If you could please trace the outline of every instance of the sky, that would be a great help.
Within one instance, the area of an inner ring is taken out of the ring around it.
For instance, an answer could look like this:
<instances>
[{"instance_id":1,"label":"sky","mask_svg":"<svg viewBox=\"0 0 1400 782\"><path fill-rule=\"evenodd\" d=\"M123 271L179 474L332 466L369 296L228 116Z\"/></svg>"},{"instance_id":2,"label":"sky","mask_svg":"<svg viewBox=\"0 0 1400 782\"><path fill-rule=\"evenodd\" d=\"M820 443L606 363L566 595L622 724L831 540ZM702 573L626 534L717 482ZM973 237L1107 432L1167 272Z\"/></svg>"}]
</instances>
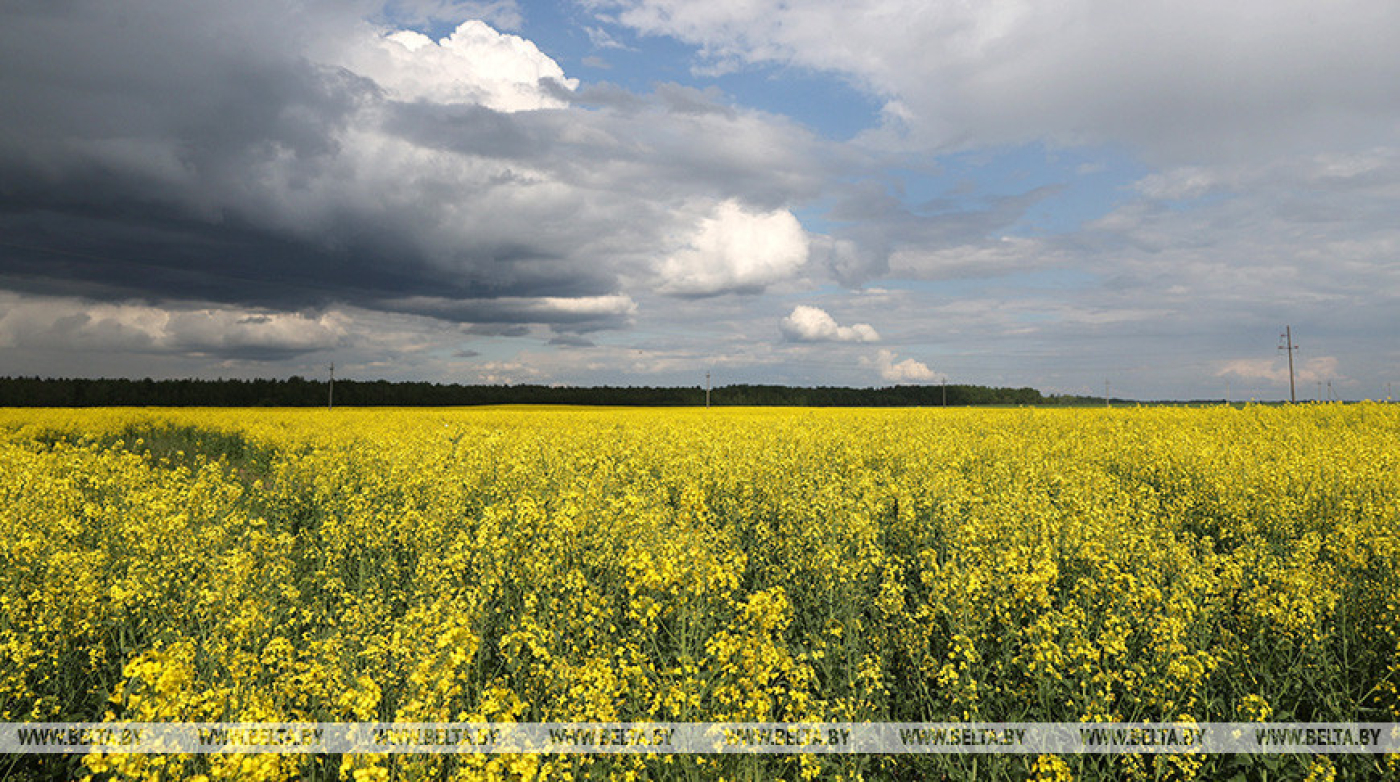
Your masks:
<instances>
[{"instance_id":1,"label":"sky","mask_svg":"<svg viewBox=\"0 0 1400 782\"><path fill-rule=\"evenodd\" d=\"M968 383L1137 399L1288 399L1290 372L1282 334L1290 328L1298 399L1382 399L1400 382L1400 52L1400 5L1391 0L981 0L802 0L563 0L559 2L423 0L0 0L0 375L83 377L326 377L455 383L688 386L760 383L855 386Z\"/></svg>"}]
</instances>

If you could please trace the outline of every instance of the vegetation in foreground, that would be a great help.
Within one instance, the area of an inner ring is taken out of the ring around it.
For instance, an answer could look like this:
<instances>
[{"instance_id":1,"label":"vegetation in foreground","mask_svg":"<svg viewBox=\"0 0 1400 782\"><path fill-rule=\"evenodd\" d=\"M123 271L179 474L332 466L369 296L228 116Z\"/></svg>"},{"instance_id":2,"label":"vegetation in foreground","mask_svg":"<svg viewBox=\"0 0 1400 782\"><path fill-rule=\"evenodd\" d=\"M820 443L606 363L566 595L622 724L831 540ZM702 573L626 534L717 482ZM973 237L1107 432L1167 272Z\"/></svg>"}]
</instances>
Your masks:
<instances>
[{"instance_id":1,"label":"vegetation in foreground","mask_svg":"<svg viewBox=\"0 0 1400 782\"><path fill-rule=\"evenodd\" d=\"M180 410L0 411L0 717L4 721L1140 721L1400 721L1400 407L1364 404L1242 408L1094 410ZM1320 779L1400 776L1395 758L1352 756L821 757L96 755L11 757L8 773L24 777L119 779L461 779L650 778L675 779Z\"/></svg>"}]
</instances>

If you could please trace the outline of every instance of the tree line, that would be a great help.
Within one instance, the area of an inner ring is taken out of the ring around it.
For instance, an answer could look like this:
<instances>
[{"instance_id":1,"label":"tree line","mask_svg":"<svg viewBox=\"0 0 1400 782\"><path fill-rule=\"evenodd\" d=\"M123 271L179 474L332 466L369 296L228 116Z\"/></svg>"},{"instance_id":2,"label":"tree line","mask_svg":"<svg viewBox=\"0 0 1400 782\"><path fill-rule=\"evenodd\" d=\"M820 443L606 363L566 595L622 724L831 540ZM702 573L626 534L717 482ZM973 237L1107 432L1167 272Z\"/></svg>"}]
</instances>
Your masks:
<instances>
[{"instance_id":1,"label":"tree line","mask_svg":"<svg viewBox=\"0 0 1400 782\"><path fill-rule=\"evenodd\" d=\"M285 379L103 379L15 377L0 378L0 407L204 406L215 407L325 407L330 401L328 382L295 376ZM495 385L469 385L416 382L337 380L334 385L334 406L463 406L512 404L610 405L623 406L704 406L707 395L702 387ZM1033 388L997 388L973 385L921 386L906 385L877 388L815 387L740 384L716 387L709 394L711 406L895 407L900 406L1033 405L1054 402Z\"/></svg>"}]
</instances>

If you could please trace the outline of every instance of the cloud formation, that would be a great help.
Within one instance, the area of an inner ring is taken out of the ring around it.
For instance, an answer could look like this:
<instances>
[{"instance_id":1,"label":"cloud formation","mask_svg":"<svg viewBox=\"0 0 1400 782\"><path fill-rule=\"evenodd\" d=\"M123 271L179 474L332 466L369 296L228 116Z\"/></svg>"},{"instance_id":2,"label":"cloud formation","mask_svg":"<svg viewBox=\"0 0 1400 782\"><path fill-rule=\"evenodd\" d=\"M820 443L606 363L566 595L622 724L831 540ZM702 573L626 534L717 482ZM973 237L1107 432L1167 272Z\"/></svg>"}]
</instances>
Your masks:
<instances>
[{"instance_id":1,"label":"cloud formation","mask_svg":"<svg viewBox=\"0 0 1400 782\"><path fill-rule=\"evenodd\" d=\"M1217 372L1218 377L1228 376L1249 380L1265 380L1281 386L1288 384L1290 377L1287 362L1274 359L1236 359L1225 362ZM1296 361L1292 379L1295 384L1313 383L1350 382L1349 378L1339 372L1339 360L1334 356L1321 356ZM1301 389L1305 395L1309 393L1309 389Z\"/></svg>"},{"instance_id":2,"label":"cloud formation","mask_svg":"<svg viewBox=\"0 0 1400 782\"><path fill-rule=\"evenodd\" d=\"M541 84L547 80L571 90L577 88L578 80L566 79L561 67L529 41L514 35L501 33L482 21L465 21L448 36L436 41L418 32L402 30L385 34L366 29L365 38L353 42L343 52L340 64L357 74L371 79L394 101L477 105L503 113L564 107L567 103Z\"/></svg>"},{"instance_id":3,"label":"cloud formation","mask_svg":"<svg viewBox=\"0 0 1400 782\"><path fill-rule=\"evenodd\" d=\"M46 350L103 351L205 356L223 359L282 360L335 347L347 336L347 320L342 316L329 312L313 318L302 315L227 308L176 309L128 304L107 304L62 297L23 297L0 292L0 346Z\"/></svg>"},{"instance_id":4,"label":"cloud formation","mask_svg":"<svg viewBox=\"0 0 1400 782\"><path fill-rule=\"evenodd\" d=\"M583 332L622 327L636 313L637 305L630 297L623 295L581 297L502 297L486 299L452 299L440 297L420 296L380 301L382 309L464 323L494 325L505 324L547 323L559 332Z\"/></svg>"},{"instance_id":5,"label":"cloud formation","mask_svg":"<svg viewBox=\"0 0 1400 782\"><path fill-rule=\"evenodd\" d=\"M1190 396L1217 393L1281 395L1274 338L1287 322L1338 387L1372 395L1391 381L1400 306L1400 177L1399 6L1382 0L1137 3L1131 10L1100 0L1047 3L875 0L866 4L651 0L591 0L562 9L497 0L246 0L235 5L209 0L23 0L6 5L0 55L0 362L22 372L310 373L333 359L348 372L462 380L695 383L701 366L744 382L927 382L932 376L1078 392ZM884 108L848 104L852 87ZM888 352L859 357L876 336Z\"/></svg>"},{"instance_id":6,"label":"cloud formation","mask_svg":"<svg viewBox=\"0 0 1400 782\"><path fill-rule=\"evenodd\" d=\"M594 0L623 24L646 34L674 36L702 47L702 68L717 63L779 63L843 74L884 99L885 141L941 150L991 147L1048 138L1062 144L1128 143L1161 161L1219 160L1308 149L1325 139L1336 148L1389 143L1400 108L1400 50L1392 44L1400 30L1400 8L1388 0L1344 0L1321 7L1304 0L1243 0L1226 4L1205 0L1152 0L1125 5L1107 0L1074 0L1059 3L874 0L855 7L837 0L789 3L778 0L721 0L699 4L681 0Z\"/></svg>"},{"instance_id":7,"label":"cloud formation","mask_svg":"<svg viewBox=\"0 0 1400 782\"><path fill-rule=\"evenodd\" d=\"M840 326L831 315L822 309L806 305L798 305L780 323L780 329L785 338L794 342L879 342L879 335L870 324L860 323L849 326Z\"/></svg>"},{"instance_id":8,"label":"cloud formation","mask_svg":"<svg viewBox=\"0 0 1400 782\"><path fill-rule=\"evenodd\" d=\"M933 382L939 379L939 375L924 363L913 359L895 360L899 357L891 349L880 349L874 359L865 359L864 363L878 371L881 380L897 384L912 384Z\"/></svg>"},{"instance_id":9,"label":"cloud formation","mask_svg":"<svg viewBox=\"0 0 1400 782\"><path fill-rule=\"evenodd\" d=\"M12 118L0 133L0 287L40 294L80 294L102 302L141 299L189 309L202 303L307 314L336 306L415 312L457 321L545 324L567 331L582 328L579 308L556 303L627 299L631 287L662 279L667 292L686 297L757 291L796 272L806 258L806 234L785 205L819 192L824 166L817 139L778 117L722 107L700 91L665 85L616 105L585 105L593 97L530 41L470 20L439 40L362 21L359 6L318 0L292 7L269 0L242 3L80 2L61 15L53 5L29 4L10 11L0 35L0 98ZM443 3L413 3L399 9L404 15L436 17L451 10ZM587 329L625 326L627 312L590 314Z\"/></svg>"},{"instance_id":10,"label":"cloud formation","mask_svg":"<svg viewBox=\"0 0 1400 782\"><path fill-rule=\"evenodd\" d=\"M794 277L807 261L809 241L798 220L786 209L760 213L748 210L736 201L728 200L717 205L710 216L701 219L683 247L669 256L660 266L660 292L672 295L690 297L714 296L725 293L758 293L768 285Z\"/></svg>"}]
</instances>

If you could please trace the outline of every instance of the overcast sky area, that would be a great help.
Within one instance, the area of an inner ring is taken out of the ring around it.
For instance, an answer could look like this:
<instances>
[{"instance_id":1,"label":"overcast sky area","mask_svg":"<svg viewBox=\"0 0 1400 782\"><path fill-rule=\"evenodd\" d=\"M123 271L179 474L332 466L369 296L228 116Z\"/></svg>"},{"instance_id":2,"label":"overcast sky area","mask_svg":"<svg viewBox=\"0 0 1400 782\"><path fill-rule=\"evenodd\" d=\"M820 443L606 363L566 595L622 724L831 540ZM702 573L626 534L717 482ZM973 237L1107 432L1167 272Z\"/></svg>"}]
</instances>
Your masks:
<instances>
[{"instance_id":1,"label":"overcast sky area","mask_svg":"<svg viewBox=\"0 0 1400 782\"><path fill-rule=\"evenodd\" d=\"M1292 326L1299 397L1383 398L1400 376L1400 4L1392 0L1062 0L866 0L567 0L557 3L432 0L0 0L0 375L87 377L323 377L333 361L337 378L588 385L687 385L747 383L866 386L940 382L981 384L1142 399L1287 399L1288 363L1279 335Z\"/></svg>"}]
</instances>

